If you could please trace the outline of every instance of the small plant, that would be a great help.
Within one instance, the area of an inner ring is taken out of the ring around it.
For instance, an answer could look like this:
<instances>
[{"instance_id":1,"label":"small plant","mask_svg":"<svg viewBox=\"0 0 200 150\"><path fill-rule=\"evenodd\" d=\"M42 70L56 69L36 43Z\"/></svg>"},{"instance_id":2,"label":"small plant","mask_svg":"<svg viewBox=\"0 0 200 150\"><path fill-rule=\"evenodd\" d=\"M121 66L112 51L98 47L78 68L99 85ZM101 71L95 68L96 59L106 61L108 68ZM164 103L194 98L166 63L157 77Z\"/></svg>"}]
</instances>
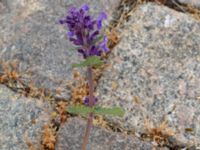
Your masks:
<instances>
[{"instance_id":1,"label":"small plant","mask_svg":"<svg viewBox=\"0 0 200 150\"><path fill-rule=\"evenodd\" d=\"M75 49L83 56L84 59L85 60L77 64L73 64L73 67L87 67L87 75L88 79L89 95L86 95L84 99L83 98L84 105L72 105L66 110L70 113L80 114L84 115L88 115L88 118L86 130L83 140L82 146L82 150L86 150L90 132L92 127L94 115L96 114L105 115L111 115L123 117L124 113L123 109L119 107L106 108L95 106L98 100L94 95L94 90L93 71L92 69L100 66L104 64L101 58L103 54L108 52L109 50L107 46L107 42L108 40L106 36L102 35L101 28L102 30L102 21L107 18L106 14L102 11L97 18L98 19L94 19L93 16L89 15L89 6L85 4L79 8L73 7L75 6L70 7L68 11L67 16L59 21L62 25L68 29L67 35L70 41L75 45Z\"/></svg>"}]
</instances>

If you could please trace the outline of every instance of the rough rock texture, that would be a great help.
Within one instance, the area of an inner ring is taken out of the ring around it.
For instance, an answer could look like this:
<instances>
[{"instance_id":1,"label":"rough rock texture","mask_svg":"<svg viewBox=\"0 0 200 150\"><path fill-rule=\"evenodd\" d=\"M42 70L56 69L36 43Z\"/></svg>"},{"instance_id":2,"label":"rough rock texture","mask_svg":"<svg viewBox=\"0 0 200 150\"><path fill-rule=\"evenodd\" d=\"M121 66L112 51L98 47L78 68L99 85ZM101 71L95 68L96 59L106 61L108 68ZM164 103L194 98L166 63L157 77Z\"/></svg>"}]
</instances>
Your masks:
<instances>
[{"instance_id":1,"label":"rough rock texture","mask_svg":"<svg viewBox=\"0 0 200 150\"><path fill-rule=\"evenodd\" d=\"M198 0L178 0L178 2L185 4L187 4L200 8L200 1Z\"/></svg>"},{"instance_id":2,"label":"rough rock texture","mask_svg":"<svg viewBox=\"0 0 200 150\"><path fill-rule=\"evenodd\" d=\"M62 26L58 24L58 20L65 15L67 7L73 4L76 5L80 5L86 2L89 3L93 12L98 12L106 10L110 19L115 8L120 0L99 1L93 0L83 0L33 0L27 1L23 0L11 1L13 0L3 1L4 7L7 7L7 12L2 12L0 19L0 56L1 60L11 60L16 59L20 61L19 65L19 69L21 73L29 72L28 76L26 76L26 80L27 84L31 79L36 86L41 87L54 91L59 87L61 91L61 97L69 98L69 92L65 91L66 87L66 80L71 80L72 70L71 64L75 62L79 62L81 57L77 55L77 51L69 51L73 49L71 44L66 39L66 30Z\"/></svg>"},{"instance_id":3,"label":"rough rock texture","mask_svg":"<svg viewBox=\"0 0 200 150\"><path fill-rule=\"evenodd\" d=\"M144 122L146 118L156 127L164 121L168 121L168 126L175 131L177 139L184 143L200 144L200 59L200 23L186 15L175 11L168 8L151 3L141 6L134 12L129 22L125 28L124 36L120 43L113 51L110 55L109 60L110 67L105 71L99 82L97 89L97 94L99 101L99 105L111 106L116 105L120 105L125 109L126 113L123 119L117 118L108 119L111 121L119 123L119 125L127 129L134 130L137 132L145 132Z\"/></svg>"},{"instance_id":4,"label":"rough rock texture","mask_svg":"<svg viewBox=\"0 0 200 150\"><path fill-rule=\"evenodd\" d=\"M25 150L29 149L27 145L27 143L32 143L36 149L39 149L41 137L41 134L42 128L44 124L49 122L50 120L50 116L49 116L51 108L47 102L42 102L42 101L29 98L25 98L15 94L10 90L6 87L2 85L0 85L0 138L0 149L3 150Z\"/></svg>"},{"instance_id":5,"label":"rough rock texture","mask_svg":"<svg viewBox=\"0 0 200 150\"><path fill-rule=\"evenodd\" d=\"M138 139L134 137L128 136L123 135L119 133L114 133L110 131L98 127L94 127L91 132L90 137L89 143L87 149L90 150L139 150L143 149L144 150L150 150L153 148L152 144L145 142L141 141ZM76 150L80 149L83 135L85 130L86 122L77 118L76 118L69 120L69 122L61 126L61 127L58 132L58 138L56 146L56 150L65 150L67 149L72 150Z\"/></svg>"}]
</instances>

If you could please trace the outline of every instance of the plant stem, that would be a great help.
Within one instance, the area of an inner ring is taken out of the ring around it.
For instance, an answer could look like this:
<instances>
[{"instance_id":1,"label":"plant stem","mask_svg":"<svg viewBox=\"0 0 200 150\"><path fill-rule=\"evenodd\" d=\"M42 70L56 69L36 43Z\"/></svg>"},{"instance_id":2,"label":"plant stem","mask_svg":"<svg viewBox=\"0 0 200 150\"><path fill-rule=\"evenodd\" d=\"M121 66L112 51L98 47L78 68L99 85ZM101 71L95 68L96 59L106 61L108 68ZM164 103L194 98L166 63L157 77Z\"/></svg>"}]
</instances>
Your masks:
<instances>
[{"instance_id":1,"label":"plant stem","mask_svg":"<svg viewBox=\"0 0 200 150\"><path fill-rule=\"evenodd\" d=\"M87 125L85 133L83 140L82 146L81 148L82 150L86 150L87 144L89 140L89 138L90 132L92 128L93 118L94 114L92 113L91 112L88 116ZM93 107L94 103L94 95L93 97L94 87L92 73L92 68L90 67L89 66L87 70L88 76L89 92L89 107Z\"/></svg>"}]
</instances>

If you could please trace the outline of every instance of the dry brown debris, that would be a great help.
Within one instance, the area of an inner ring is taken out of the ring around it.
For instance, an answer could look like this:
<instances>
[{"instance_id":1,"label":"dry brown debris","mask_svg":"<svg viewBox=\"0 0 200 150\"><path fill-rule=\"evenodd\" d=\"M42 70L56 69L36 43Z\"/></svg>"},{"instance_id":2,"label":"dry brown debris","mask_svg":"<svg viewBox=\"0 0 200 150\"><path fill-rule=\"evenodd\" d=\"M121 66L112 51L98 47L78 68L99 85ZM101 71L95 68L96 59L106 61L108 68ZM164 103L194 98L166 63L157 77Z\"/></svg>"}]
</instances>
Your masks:
<instances>
[{"instance_id":1,"label":"dry brown debris","mask_svg":"<svg viewBox=\"0 0 200 150\"><path fill-rule=\"evenodd\" d=\"M31 81L27 84L25 84L24 80L23 75L27 73L20 73L18 69L19 61L17 60L11 60L9 61L4 61L6 62L1 61L0 64L0 83L3 84L7 85L10 88L15 90L19 93L27 97L32 97L37 98L48 99L48 100L52 99L52 97L51 93L43 88L39 88L35 86L34 85L32 81Z\"/></svg>"},{"instance_id":2,"label":"dry brown debris","mask_svg":"<svg viewBox=\"0 0 200 150\"><path fill-rule=\"evenodd\" d=\"M62 123L66 122L67 120L66 107L67 109L67 102L59 101L61 102L58 102L56 109L58 113L59 117L59 122Z\"/></svg>"},{"instance_id":3,"label":"dry brown debris","mask_svg":"<svg viewBox=\"0 0 200 150\"><path fill-rule=\"evenodd\" d=\"M172 129L168 127L167 121L163 121L159 126L153 127L147 119L145 122L145 127L147 131L147 133L143 135L143 138L149 138L159 145L159 146L168 145L169 141L168 142L169 138L169 137L173 136L175 134L173 130Z\"/></svg>"},{"instance_id":4,"label":"dry brown debris","mask_svg":"<svg viewBox=\"0 0 200 150\"><path fill-rule=\"evenodd\" d=\"M108 128L108 124L107 126L108 123L104 120L103 116L97 115L96 114L93 121L93 125L98 126L105 127L103 128Z\"/></svg>"},{"instance_id":5,"label":"dry brown debris","mask_svg":"<svg viewBox=\"0 0 200 150\"><path fill-rule=\"evenodd\" d=\"M30 140L26 140L26 143L28 147L28 150L37 150L34 146L34 145Z\"/></svg>"},{"instance_id":6,"label":"dry brown debris","mask_svg":"<svg viewBox=\"0 0 200 150\"><path fill-rule=\"evenodd\" d=\"M0 70L1 71L0 74L0 83L2 84L12 82L12 83L15 82L19 81L20 83L20 78L21 76L18 71L17 68L18 62L19 61L16 60L12 61L0 62L0 68L2 68L2 70Z\"/></svg>"},{"instance_id":7,"label":"dry brown debris","mask_svg":"<svg viewBox=\"0 0 200 150\"><path fill-rule=\"evenodd\" d=\"M72 95L72 99L71 97L73 103L78 104L76 103L81 104L82 104L83 100L84 97L88 95L89 92L87 80L81 75L80 74L80 73L76 71L75 73L74 71L74 77L76 84L75 86L71 86Z\"/></svg>"},{"instance_id":8,"label":"dry brown debris","mask_svg":"<svg viewBox=\"0 0 200 150\"><path fill-rule=\"evenodd\" d=\"M49 101L53 99L53 97L51 93L51 92L44 88L40 88L35 86L34 84L30 82L30 83L25 85L25 83L23 89L24 90L18 92L27 97L31 97L45 100L49 100Z\"/></svg>"},{"instance_id":9,"label":"dry brown debris","mask_svg":"<svg viewBox=\"0 0 200 150\"><path fill-rule=\"evenodd\" d=\"M119 31L118 33L116 28L112 28L109 32L108 30L106 34L108 38L108 43L107 44L110 49L111 49L116 45L118 44L120 40L120 36Z\"/></svg>"},{"instance_id":10,"label":"dry brown debris","mask_svg":"<svg viewBox=\"0 0 200 150\"><path fill-rule=\"evenodd\" d=\"M42 139L42 143L43 149L54 150L55 150L56 136L56 132L54 128L53 129L52 125L46 125L42 128L44 129L43 132Z\"/></svg>"},{"instance_id":11,"label":"dry brown debris","mask_svg":"<svg viewBox=\"0 0 200 150\"><path fill-rule=\"evenodd\" d=\"M183 9L184 9L190 14L192 14L190 15L199 21L200 21L200 9L196 8L195 7L190 5L186 5L185 7L184 6L181 7L184 7Z\"/></svg>"}]
</instances>

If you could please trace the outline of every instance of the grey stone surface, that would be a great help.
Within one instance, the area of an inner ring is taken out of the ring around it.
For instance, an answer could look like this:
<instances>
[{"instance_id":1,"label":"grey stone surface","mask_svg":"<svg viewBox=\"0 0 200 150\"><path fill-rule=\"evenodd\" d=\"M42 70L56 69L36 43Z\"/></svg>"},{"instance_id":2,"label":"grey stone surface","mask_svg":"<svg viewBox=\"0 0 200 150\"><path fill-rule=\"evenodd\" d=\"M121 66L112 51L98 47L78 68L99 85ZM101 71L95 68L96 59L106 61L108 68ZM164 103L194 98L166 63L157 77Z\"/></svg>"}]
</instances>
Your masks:
<instances>
[{"instance_id":1,"label":"grey stone surface","mask_svg":"<svg viewBox=\"0 0 200 150\"><path fill-rule=\"evenodd\" d=\"M66 38L66 30L62 26L58 24L58 20L65 15L67 7L73 4L76 5L80 5L84 3L90 3L91 11L95 13L103 10L107 11L109 18L114 10L115 9L110 9L118 4L119 0L100 1L92 0L83 0L32 0L28 1L20 0L17 1L7 1L6 0L7 4L3 3L10 10L6 13L1 13L4 15L0 15L0 56L1 60L11 60L16 59L20 60L19 69L21 73L28 72L30 73L26 76L26 80L27 84L31 79L36 86L45 88L54 91L59 87L62 92L60 97L64 97L68 99L70 95L68 89L66 92L66 82L62 81L71 80L72 70L71 64L75 62L79 62L81 57L77 55L77 51L69 51L73 48Z\"/></svg>"},{"instance_id":2,"label":"grey stone surface","mask_svg":"<svg viewBox=\"0 0 200 150\"><path fill-rule=\"evenodd\" d=\"M49 102L42 102L41 100L37 100L29 98L25 98L18 95L17 95L9 89L3 85L0 85L0 140L0 149L3 150L27 150L29 149L27 145L27 143L32 143L33 145L36 149L40 149L40 144L42 133L41 135L42 128L44 125L50 121L50 113L51 109L49 104L47 103Z\"/></svg>"},{"instance_id":3,"label":"grey stone surface","mask_svg":"<svg viewBox=\"0 0 200 150\"><path fill-rule=\"evenodd\" d=\"M90 135L89 143L87 147L88 150L139 150L150 150L153 148L152 144L142 141L141 141L137 138L129 136L122 135L121 133L114 133L110 131L103 129L99 127L93 127L93 128ZM56 145L56 150L65 150L67 149L72 150L76 150L80 149L83 135L84 135L85 130L86 122L80 119L76 118L72 119L71 118L68 122L61 126L61 127L58 132L57 144Z\"/></svg>"},{"instance_id":4,"label":"grey stone surface","mask_svg":"<svg viewBox=\"0 0 200 150\"><path fill-rule=\"evenodd\" d=\"M6 11L6 8L4 4L0 1L0 14L4 14L2 13ZM1 18L1 17L0 16L0 18Z\"/></svg>"},{"instance_id":5,"label":"grey stone surface","mask_svg":"<svg viewBox=\"0 0 200 150\"><path fill-rule=\"evenodd\" d=\"M186 4L194 6L200 8L200 1L198 0L179 0L177 1L183 4Z\"/></svg>"},{"instance_id":6,"label":"grey stone surface","mask_svg":"<svg viewBox=\"0 0 200 150\"><path fill-rule=\"evenodd\" d=\"M155 127L160 125L162 121L167 121L169 128L173 129L175 133L175 137L183 143L189 144L188 143L200 145L200 65L200 23L186 15L175 11L163 6L159 6L152 3L141 6L134 12L130 20L126 25L123 31L123 38L119 44L115 48L110 55L108 63L110 66L104 73L100 80L96 91L99 101L99 105L108 106L118 105L123 107L126 112L124 118L107 118L109 121L117 123L124 128L138 132L145 132L145 128L144 123L147 118Z\"/></svg>"},{"instance_id":7,"label":"grey stone surface","mask_svg":"<svg viewBox=\"0 0 200 150\"><path fill-rule=\"evenodd\" d=\"M26 4L24 3L28 1L26 0L14 0L16 1L10 0L1 0L0 2L4 4L9 10L10 11L12 11L19 8L24 6Z\"/></svg>"}]
</instances>

